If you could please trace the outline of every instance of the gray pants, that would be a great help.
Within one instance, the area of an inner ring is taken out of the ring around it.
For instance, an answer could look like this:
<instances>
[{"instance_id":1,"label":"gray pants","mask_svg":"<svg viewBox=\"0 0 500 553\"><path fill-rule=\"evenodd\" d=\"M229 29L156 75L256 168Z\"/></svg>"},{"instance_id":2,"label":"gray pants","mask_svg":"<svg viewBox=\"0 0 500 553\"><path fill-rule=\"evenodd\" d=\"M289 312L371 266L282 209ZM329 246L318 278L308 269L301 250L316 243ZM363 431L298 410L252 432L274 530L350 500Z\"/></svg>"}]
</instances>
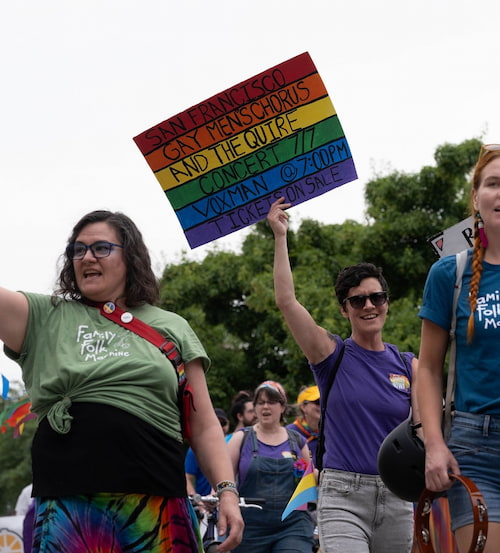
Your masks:
<instances>
[{"instance_id":1,"label":"gray pants","mask_svg":"<svg viewBox=\"0 0 500 553\"><path fill-rule=\"evenodd\" d=\"M414 519L412 503L401 500L386 488L380 477L329 469L324 469L321 474L318 495L318 521L320 542L322 553L410 553L413 541L413 523Z\"/></svg>"}]
</instances>

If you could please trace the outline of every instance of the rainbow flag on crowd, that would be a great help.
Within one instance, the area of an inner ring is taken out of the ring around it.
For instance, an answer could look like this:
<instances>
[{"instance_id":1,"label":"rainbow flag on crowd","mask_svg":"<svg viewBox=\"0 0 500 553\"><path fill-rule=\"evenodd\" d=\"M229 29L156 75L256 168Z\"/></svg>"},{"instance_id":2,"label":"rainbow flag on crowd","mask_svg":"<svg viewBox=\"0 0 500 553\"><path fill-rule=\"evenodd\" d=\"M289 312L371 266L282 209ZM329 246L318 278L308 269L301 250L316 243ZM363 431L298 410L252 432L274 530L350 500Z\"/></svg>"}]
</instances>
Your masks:
<instances>
[{"instance_id":1,"label":"rainbow flag on crowd","mask_svg":"<svg viewBox=\"0 0 500 553\"><path fill-rule=\"evenodd\" d=\"M24 425L26 422L35 418L36 414L31 411L31 401L26 397L10 405L0 413L0 432L5 433L9 427L13 427L13 434L14 438L18 438L23 433Z\"/></svg>"}]
</instances>

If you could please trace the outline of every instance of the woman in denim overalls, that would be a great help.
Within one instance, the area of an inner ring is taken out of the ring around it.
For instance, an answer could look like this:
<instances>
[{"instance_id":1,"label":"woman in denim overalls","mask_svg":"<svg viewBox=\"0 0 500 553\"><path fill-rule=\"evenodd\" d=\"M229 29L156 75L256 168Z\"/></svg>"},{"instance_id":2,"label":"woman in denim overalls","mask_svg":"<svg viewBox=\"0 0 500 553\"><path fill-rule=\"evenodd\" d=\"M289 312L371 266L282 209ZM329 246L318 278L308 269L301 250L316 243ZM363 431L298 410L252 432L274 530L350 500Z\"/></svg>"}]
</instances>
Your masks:
<instances>
[{"instance_id":1,"label":"woman in denim overalls","mask_svg":"<svg viewBox=\"0 0 500 553\"><path fill-rule=\"evenodd\" d=\"M245 526L243 541L233 553L307 553L312 550L314 525L308 511L294 511L282 521L281 516L297 485L296 460L302 457L308 462L310 454L304 438L294 431L285 429L282 425L283 414L286 408L286 397L283 388L276 382L266 381L257 388L254 399L258 421L255 426L246 428L236 433L228 444L235 471L238 475L239 489L241 496L248 498L265 498L265 503L262 510L248 508L243 511Z\"/></svg>"},{"instance_id":2,"label":"woman in denim overalls","mask_svg":"<svg viewBox=\"0 0 500 553\"><path fill-rule=\"evenodd\" d=\"M325 417L323 422L325 451L321 458L323 469L319 478L317 512L320 545L323 553L410 553L413 539L413 503L402 500L389 490L378 473L377 458L380 445L390 431L408 417L411 410L418 422L418 407L415 401L415 389L412 385L417 372L417 362L412 352L400 352L396 346L383 341L383 330L388 311L389 300L388 287L380 269L370 263L359 263L343 269L336 278L335 291L341 315L350 322L351 335L345 340L319 324L296 297L287 244L288 216L285 210L292 206L282 197L272 204L267 218L275 238L274 275L275 299L292 335L308 361L325 406ZM338 368L329 395L327 391L331 374Z\"/></svg>"}]
</instances>

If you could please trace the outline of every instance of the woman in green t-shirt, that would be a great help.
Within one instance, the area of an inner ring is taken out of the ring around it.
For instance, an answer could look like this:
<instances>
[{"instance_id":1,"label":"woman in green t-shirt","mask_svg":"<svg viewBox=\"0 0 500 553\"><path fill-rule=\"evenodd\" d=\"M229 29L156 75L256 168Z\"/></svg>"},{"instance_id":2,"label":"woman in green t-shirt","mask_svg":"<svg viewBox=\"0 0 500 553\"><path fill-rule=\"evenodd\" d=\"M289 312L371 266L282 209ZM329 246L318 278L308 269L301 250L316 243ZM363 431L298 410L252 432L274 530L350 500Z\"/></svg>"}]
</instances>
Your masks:
<instances>
[{"instance_id":1,"label":"woman in green t-shirt","mask_svg":"<svg viewBox=\"0 0 500 553\"><path fill-rule=\"evenodd\" d=\"M24 382L39 422L32 446L33 495L36 499L36 516L32 553L88 550L190 553L199 551L199 536L186 491L183 463L184 451L177 398L178 384L176 370L164 354L147 340L103 316L96 306L104 303L113 310L123 309L122 321L141 319L175 344L185 364L185 375L194 392L196 409L190 411L191 444L207 477L220 497L219 533L229 533L219 551L230 551L240 542L243 526L234 479L221 428L210 400L204 372L210 364L206 352L188 323L182 317L155 306L159 298L159 289L141 233L127 215L105 211L95 211L86 215L76 224L68 241L57 289L53 296L16 292L0 288L0 339L4 342L7 355L16 360L22 368Z\"/></svg>"}]
</instances>

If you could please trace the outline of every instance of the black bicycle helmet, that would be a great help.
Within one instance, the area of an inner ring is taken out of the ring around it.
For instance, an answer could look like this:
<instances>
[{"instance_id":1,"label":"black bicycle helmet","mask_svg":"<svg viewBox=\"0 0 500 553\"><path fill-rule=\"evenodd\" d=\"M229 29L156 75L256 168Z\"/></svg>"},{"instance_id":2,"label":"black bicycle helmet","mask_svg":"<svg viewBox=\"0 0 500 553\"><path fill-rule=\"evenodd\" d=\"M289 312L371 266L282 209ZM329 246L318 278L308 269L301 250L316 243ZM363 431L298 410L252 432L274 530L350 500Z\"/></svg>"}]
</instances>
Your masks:
<instances>
[{"instance_id":1,"label":"black bicycle helmet","mask_svg":"<svg viewBox=\"0 0 500 553\"><path fill-rule=\"evenodd\" d=\"M396 495L402 499L416 503L425 488L425 452L422 440L418 437L411 416L393 429L386 437L380 447L377 460L379 473L385 485Z\"/></svg>"}]
</instances>

